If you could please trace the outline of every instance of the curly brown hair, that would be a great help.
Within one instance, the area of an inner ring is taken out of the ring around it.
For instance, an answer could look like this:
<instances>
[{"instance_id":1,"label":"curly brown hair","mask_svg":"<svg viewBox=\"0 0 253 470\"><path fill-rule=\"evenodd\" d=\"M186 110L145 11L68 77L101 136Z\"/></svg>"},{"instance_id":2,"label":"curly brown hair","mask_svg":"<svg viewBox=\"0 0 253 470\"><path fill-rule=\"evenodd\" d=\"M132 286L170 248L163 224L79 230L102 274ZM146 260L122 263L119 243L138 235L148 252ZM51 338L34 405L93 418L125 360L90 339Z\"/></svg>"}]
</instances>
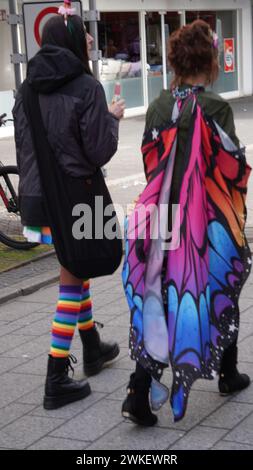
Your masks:
<instances>
[{"instance_id":1,"label":"curly brown hair","mask_svg":"<svg viewBox=\"0 0 253 470\"><path fill-rule=\"evenodd\" d=\"M212 32L208 23L202 20L197 20L190 24L185 26L184 26L172 33L169 40L168 49L168 60L175 73L175 77L171 87L178 86L186 82L187 77L194 77L200 75L205 75L208 84L213 83L218 77L219 72L218 55L218 48L214 46Z\"/></svg>"}]
</instances>

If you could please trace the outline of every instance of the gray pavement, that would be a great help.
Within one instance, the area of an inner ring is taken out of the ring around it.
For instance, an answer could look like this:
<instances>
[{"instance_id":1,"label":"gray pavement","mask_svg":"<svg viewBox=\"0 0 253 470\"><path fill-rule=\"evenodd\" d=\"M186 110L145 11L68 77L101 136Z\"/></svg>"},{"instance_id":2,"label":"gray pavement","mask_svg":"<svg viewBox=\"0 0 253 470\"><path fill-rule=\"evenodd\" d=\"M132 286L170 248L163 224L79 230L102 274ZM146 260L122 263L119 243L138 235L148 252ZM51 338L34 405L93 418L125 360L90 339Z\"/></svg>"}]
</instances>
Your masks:
<instances>
[{"instance_id":1,"label":"gray pavement","mask_svg":"<svg viewBox=\"0 0 253 470\"><path fill-rule=\"evenodd\" d=\"M27 295L37 290L42 287L57 281L59 277L59 265L55 254L53 252L42 257L38 257L33 261L7 271L0 274L0 305L5 302L22 295ZM1 312L0 317L1 319Z\"/></svg>"},{"instance_id":2,"label":"gray pavement","mask_svg":"<svg viewBox=\"0 0 253 470\"><path fill-rule=\"evenodd\" d=\"M217 390L217 381L197 381L192 388L186 417L176 425L173 421L170 407L168 403L158 412L159 421L157 427L150 429L143 429L123 421L120 411L129 375L133 368L133 364L128 355L128 337L129 311L123 294L119 270L113 277L93 280L92 287L95 320L104 322L105 328L100 332L104 339L117 339L121 348L120 357L97 376L90 378L92 393L88 398L55 411L45 411L42 407L43 390L50 337L50 328L57 295L57 285L47 287L25 297L20 297L0 307L0 374L1 378L0 399L0 449L94 449L98 450L115 449L123 450L206 449L253 449L253 384L246 390L229 398L220 396ZM246 372L253 378L253 321L252 317L253 303L253 274L244 289L241 299L241 327L239 345L239 366L241 371ZM79 360L74 377L82 378L81 346L78 334L75 335L72 351ZM171 384L171 374L168 370L165 378L167 384Z\"/></svg>"},{"instance_id":3,"label":"gray pavement","mask_svg":"<svg viewBox=\"0 0 253 470\"><path fill-rule=\"evenodd\" d=\"M57 284L37 289L57 278L58 268L55 256L0 275L0 297L7 299L16 298L0 305L0 373L1 377L0 398L0 449L138 449L142 450L159 449L253 449L253 386L229 398L221 397L217 390L217 381L197 381L192 388L187 415L181 422L174 424L168 403L158 414L159 422L155 429L141 429L122 420L120 410L130 372L134 365L128 357L128 335L129 313L121 285L120 270L110 278L94 280L92 286L95 319L106 324L102 334L105 339L117 339L121 347L120 356L112 365L90 380L92 395L84 400L55 411L45 411L42 407L43 390L50 337L50 327L57 297ZM121 126L119 151L107 168L109 186L115 203L121 203L125 207L142 191L144 184L142 161L139 149L145 120L141 117L123 121ZM241 295L241 325L239 347L240 371L248 373L253 380L253 318L253 273ZM253 99L248 98L232 102L235 113L238 135L248 148L248 162L253 166L253 139L252 135ZM0 139L0 158L7 164L15 161L12 139ZM75 377L82 378L81 347L77 334L73 343L73 352L78 359ZM253 222L253 178L251 176L248 203L248 229L252 234ZM171 383L171 374L167 371L167 383Z\"/></svg>"}]
</instances>

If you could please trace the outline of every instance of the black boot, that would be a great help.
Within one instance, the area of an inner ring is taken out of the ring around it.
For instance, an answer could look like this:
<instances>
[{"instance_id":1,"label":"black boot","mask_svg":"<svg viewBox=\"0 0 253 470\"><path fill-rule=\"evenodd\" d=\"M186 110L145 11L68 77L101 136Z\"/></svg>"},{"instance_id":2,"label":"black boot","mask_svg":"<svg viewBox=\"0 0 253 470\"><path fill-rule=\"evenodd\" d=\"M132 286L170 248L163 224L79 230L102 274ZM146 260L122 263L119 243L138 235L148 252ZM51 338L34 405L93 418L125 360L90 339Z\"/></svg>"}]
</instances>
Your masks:
<instances>
[{"instance_id":1,"label":"black boot","mask_svg":"<svg viewBox=\"0 0 253 470\"><path fill-rule=\"evenodd\" d=\"M101 341L96 325L94 327L86 331L84 330L79 330L79 332L83 346L83 364L84 372L86 376L90 376L98 374L102 368L105 363L111 361L118 356L120 351L119 346L116 342L114 343L106 343ZM101 325L102 328L103 324L95 323Z\"/></svg>"},{"instance_id":2,"label":"black boot","mask_svg":"<svg viewBox=\"0 0 253 470\"><path fill-rule=\"evenodd\" d=\"M141 366L137 365L136 369L136 373L131 374L129 384L127 390L128 394L122 405L122 416L141 426L154 426L157 422L157 416L152 413L150 408L149 397L149 392L151 384L151 377Z\"/></svg>"},{"instance_id":3,"label":"black boot","mask_svg":"<svg viewBox=\"0 0 253 470\"><path fill-rule=\"evenodd\" d=\"M49 355L46 381L45 386L45 392L43 405L45 409L50 410L59 408L68 404L84 398L90 394L91 392L90 386L86 380L78 381L74 380L68 376L68 370L70 369L74 371L70 361L75 363L77 362L76 358L72 355L66 358L56 358Z\"/></svg>"},{"instance_id":4,"label":"black boot","mask_svg":"<svg viewBox=\"0 0 253 470\"><path fill-rule=\"evenodd\" d=\"M240 391L248 387L250 383L250 379L248 375L239 373L236 366L237 364L237 358L238 352L237 347L235 342L226 349L223 356L221 364L220 376L218 385L221 395L231 394L235 392Z\"/></svg>"}]
</instances>

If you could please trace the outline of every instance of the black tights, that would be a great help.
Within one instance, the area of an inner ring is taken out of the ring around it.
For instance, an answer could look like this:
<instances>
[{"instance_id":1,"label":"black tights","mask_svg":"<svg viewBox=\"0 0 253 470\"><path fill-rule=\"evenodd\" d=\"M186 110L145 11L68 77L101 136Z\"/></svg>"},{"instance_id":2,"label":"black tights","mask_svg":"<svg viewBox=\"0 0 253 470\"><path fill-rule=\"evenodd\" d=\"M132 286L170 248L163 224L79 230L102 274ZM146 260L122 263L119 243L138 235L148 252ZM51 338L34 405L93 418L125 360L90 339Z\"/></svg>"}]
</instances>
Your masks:
<instances>
[{"instance_id":1,"label":"black tights","mask_svg":"<svg viewBox=\"0 0 253 470\"><path fill-rule=\"evenodd\" d=\"M237 344L238 336L233 343L227 348L225 350L222 358L221 363L220 373L227 374L228 374L234 371L236 367L237 361Z\"/></svg>"},{"instance_id":2,"label":"black tights","mask_svg":"<svg viewBox=\"0 0 253 470\"><path fill-rule=\"evenodd\" d=\"M144 381L150 380L150 375L137 361L136 363L135 376L137 380Z\"/></svg>"}]
</instances>

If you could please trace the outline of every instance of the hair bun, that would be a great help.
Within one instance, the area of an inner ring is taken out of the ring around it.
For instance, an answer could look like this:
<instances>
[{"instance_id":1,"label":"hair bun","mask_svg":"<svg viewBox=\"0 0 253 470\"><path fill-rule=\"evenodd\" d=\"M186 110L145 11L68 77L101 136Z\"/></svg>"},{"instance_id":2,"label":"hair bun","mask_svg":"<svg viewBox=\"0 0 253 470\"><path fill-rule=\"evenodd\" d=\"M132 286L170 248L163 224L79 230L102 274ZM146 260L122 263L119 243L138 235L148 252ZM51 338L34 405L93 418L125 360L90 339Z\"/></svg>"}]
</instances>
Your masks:
<instances>
[{"instance_id":1,"label":"hair bun","mask_svg":"<svg viewBox=\"0 0 253 470\"><path fill-rule=\"evenodd\" d=\"M204 20L197 20L192 23L182 27L174 32L170 35L168 56L169 62L175 73L175 77L174 84L180 85L187 77L192 77L200 75L206 76L207 82L211 83L215 81L218 75L219 66L218 65L218 48L214 46L214 37L210 26Z\"/></svg>"}]
</instances>

